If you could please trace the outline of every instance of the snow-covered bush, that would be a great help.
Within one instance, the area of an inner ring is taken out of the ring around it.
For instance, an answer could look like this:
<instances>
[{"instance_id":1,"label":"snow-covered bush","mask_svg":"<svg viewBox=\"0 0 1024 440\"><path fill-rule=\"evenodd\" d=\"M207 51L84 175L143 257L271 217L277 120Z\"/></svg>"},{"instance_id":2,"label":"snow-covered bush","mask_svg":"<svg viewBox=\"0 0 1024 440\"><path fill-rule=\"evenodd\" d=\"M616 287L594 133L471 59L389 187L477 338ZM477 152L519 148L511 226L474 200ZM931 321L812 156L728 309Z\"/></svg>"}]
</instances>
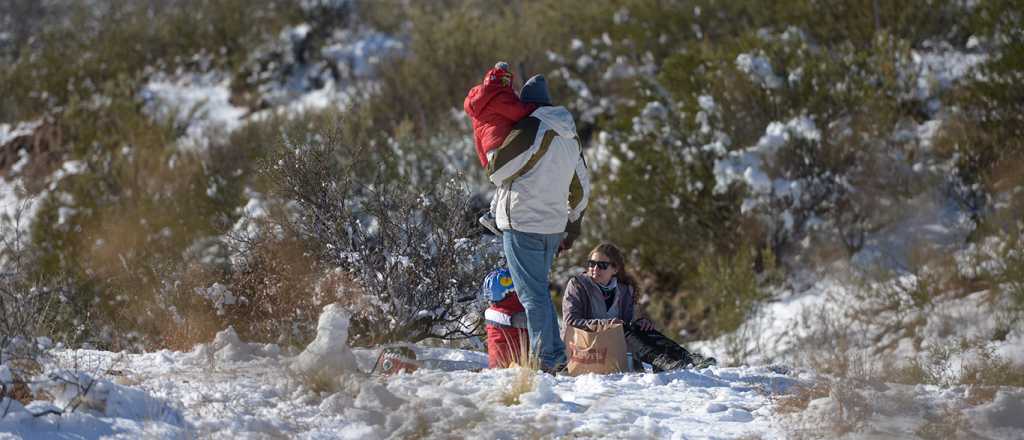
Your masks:
<instances>
[{"instance_id":1,"label":"snow-covered bush","mask_svg":"<svg viewBox=\"0 0 1024 440\"><path fill-rule=\"evenodd\" d=\"M476 294L481 278L496 262L493 243L480 237L469 195L464 183L449 177L414 185L389 170L387 159L372 150L355 111L340 127L307 133L298 138L286 136L278 147L268 170L281 197L295 203L296 211L290 225L308 245L320 264L328 268L341 268L359 288L346 290L348 297L342 304L353 305L352 344L362 345L401 340L415 341L430 337L456 339L469 336L478 330L472 319L478 311Z\"/></svg>"},{"instance_id":2,"label":"snow-covered bush","mask_svg":"<svg viewBox=\"0 0 1024 440\"><path fill-rule=\"evenodd\" d=\"M233 65L243 60L250 45L261 40L262 35L293 18L298 7L293 1L267 0L254 3L235 0L220 0L209 2L143 3L102 0L83 4L42 4L47 25L24 30L33 33L14 42L23 45L15 49L17 57L0 71L0 109L12 109L7 115L23 121L51 112L54 108L78 101L91 101L94 94L107 94L108 88L128 78L137 78L160 63L170 70L206 59L225 65ZM196 56L203 53L219 55L215 57Z\"/></svg>"},{"instance_id":3,"label":"snow-covered bush","mask_svg":"<svg viewBox=\"0 0 1024 440\"><path fill-rule=\"evenodd\" d=\"M316 317L324 304L337 300L337 296L328 294L320 295L315 285L321 274L321 266L307 253L308 247L294 236L275 237L269 233L249 239L237 255L243 262L233 266L220 281L192 289L204 300L181 317L189 320L204 319L217 324L207 327L214 330L232 325L246 340L267 341L293 347L308 340L313 336ZM273 230L272 224L262 223L262 230ZM214 309L216 316L209 316Z\"/></svg>"},{"instance_id":4,"label":"snow-covered bush","mask_svg":"<svg viewBox=\"0 0 1024 440\"><path fill-rule=\"evenodd\" d=\"M16 220L21 217L16 214L13 222L6 215L0 218L0 401L0 419L33 399L33 392L30 388L34 377L42 371L41 362L47 350L52 349L55 341L75 341L83 331L68 324L79 318L76 309L69 304L75 293L66 280L54 276L45 278L31 270L38 260L37 250L27 246Z\"/></svg>"},{"instance_id":5,"label":"snow-covered bush","mask_svg":"<svg viewBox=\"0 0 1024 440\"><path fill-rule=\"evenodd\" d=\"M1024 73L1024 31L1021 27L1024 17L1018 4L1011 1L993 1L979 5L975 15L976 31L967 45L975 51L988 51L989 55L976 74L970 77L965 87L954 96L953 128L944 133L937 146L940 151L956 160L961 174L968 183L982 185L990 192L1004 179L1019 169L1022 158L1024 131L1024 93L1017 85Z\"/></svg>"},{"instance_id":6,"label":"snow-covered bush","mask_svg":"<svg viewBox=\"0 0 1024 440\"><path fill-rule=\"evenodd\" d=\"M366 95L373 87L369 85L377 74L377 65L403 48L401 42L374 29L372 21L362 17L362 9L374 10L379 7L371 3L364 6L352 1L333 2L304 2L299 10L290 11L296 16L294 25L283 28L275 38L271 38L249 52L248 56L234 72L230 85L232 103L252 109L276 108L298 99L308 98L313 91L329 91L318 96L318 100L346 99L355 94ZM324 102L316 106L328 106L341 103Z\"/></svg>"},{"instance_id":7,"label":"snow-covered bush","mask_svg":"<svg viewBox=\"0 0 1024 440\"><path fill-rule=\"evenodd\" d=\"M587 224L587 240L610 239L632 251L635 268L649 284L647 289L679 322L681 303L701 301L696 272L703 259L734 256L741 251L753 252L752 268L762 271L764 255L774 255L786 270L814 270L859 253L872 233L890 224L900 211L890 208L909 199L942 195L964 186L957 176L948 176L941 159L930 151L944 94L963 73L932 72L928 51L945 50L928 39L964 38L972 5L944 4L929 10L898 10L867 3L838 8L857 14L822 12L820 5L788 4L785 8L767 10L750 1L657 11L664 16L652 20L642 1L622 8L624 15L648 17L650 21L672 20L688 32L665 32L655 38L637 38L649 31L637 23L614 23L602 39L582 40L557 56L566 80L581 82L575 88L582 97L596 90L614 91L598 120L604 129L587 153L596 178ZM690 316L691 326L716 312ZM967 70L977 59L966 56L960 66ZM618 73L595 77L586 71ZM594 108L576 108L584 116ZM666 239L666 231L674 231L676 239ZM618 56L627 50L635 56Z\"/></svg>"},{"instance_id":8,"label":"snow-covered bush","mask_svg":"<svg viewBox=\"0 0 1024 440\"><path fill-rule=\"evenodd\" d=\"M958 259L960 270L965 276L975 280L981 285L988 288L988 295L992 301L1002 305L998 314L994 319L999 322L1000 328L994 338L998 339L1005 336L1016 328L1024 327L1024 223L1017 219L1007 221L994 215L981 231L987 231L977 243L971 245ZM1018 212L1024 205L1018 205L1014 208L1005 208L1011 213ZM991 230L991 225L1004 225L1003 228Z\"/></svg>"},{"instance_id":9,"label":"snow-covered bush","mask_svg":"<svg viewBox=\"0 0 1024 440\"><path fill-rule=\"evenodd\" d=\"M21 215L16 213L13 219L3 216L0 220L0 362L5 364L13 360L33 364L43 349L52 344L53 339L62 340L74 340L80 335L81 329L68 325L69 321L79 318L75 315L80 311L69 304L75 292L66 280L55 274L41 274L33 270L39 259L39 252L30 245L22 234L18 220ZM15 375L24 378L24 372L12 363Z\"/></svg>"},{"instance_id":10,"label":"snow-covered bush","mask_svg":"<svg viewBox=\"0 0 1024 440\"><path fill-rule=\"evenodd\" d=\"M0 107L6 108L4 120L44 118L57 134L43 155L33 155L30 166L44 170L33 176L19 176L40 200L29 244L38 257L31 267L32 279L64 279L75 294L62 298L76 311L55 326L76 334L76 341L133 348L156 342L177 305L161 296L180 279L186 265L181 260L184 250L198 240L217 235L218 222L228 221L240 195L239 182L250 178L245 169L255 150L247 144L243 153L219 138L204 156L177 151L174 144L179 128L173 120L147 113L142 84L160 69L206 71L232 65L261 40L262 33L290 19L294 3L270 1L254 4L229 0L167 4L99 1L88 4L42 4L49 21L21 41L17 56L0 70Z\"/></svg>"}]
</instances>

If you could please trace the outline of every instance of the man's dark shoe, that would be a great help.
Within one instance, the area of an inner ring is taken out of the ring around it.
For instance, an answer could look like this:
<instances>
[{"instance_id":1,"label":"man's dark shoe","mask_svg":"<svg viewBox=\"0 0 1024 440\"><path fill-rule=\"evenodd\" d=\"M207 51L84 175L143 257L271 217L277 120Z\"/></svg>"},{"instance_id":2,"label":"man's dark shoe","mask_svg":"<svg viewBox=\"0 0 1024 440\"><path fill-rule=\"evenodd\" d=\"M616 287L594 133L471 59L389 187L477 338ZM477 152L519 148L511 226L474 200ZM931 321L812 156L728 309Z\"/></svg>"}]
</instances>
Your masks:
<instances>
[{"instance_id":1,"label":"man's dark shoe","mask_svg":"<svg viewBox=\"0 0 1024 440\"><path fill-rule=\"evenodd\" d=\"M567 364L563 363L559 364L549 367L542 367L541 370L542 371L549 374L553 376L566 374Z\"/></svg>"}]
</instances>

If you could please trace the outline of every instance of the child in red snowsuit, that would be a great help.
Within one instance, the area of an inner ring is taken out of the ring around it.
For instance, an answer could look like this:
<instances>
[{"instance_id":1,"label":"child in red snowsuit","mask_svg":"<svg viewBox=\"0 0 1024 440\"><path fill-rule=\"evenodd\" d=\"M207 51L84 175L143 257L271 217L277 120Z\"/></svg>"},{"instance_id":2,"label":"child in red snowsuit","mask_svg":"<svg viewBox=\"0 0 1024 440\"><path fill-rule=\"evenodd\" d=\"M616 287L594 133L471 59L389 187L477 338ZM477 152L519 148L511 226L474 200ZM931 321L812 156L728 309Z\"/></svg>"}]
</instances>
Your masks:
<instances>
[{"instance_id":1,"label":"child in red snowsuit","mask_svg":"<svg viewBox=\"0 0 1024 440\"><path fill-rule=\"evenodd\" d=\"M464 101L464 110L470 116L473 127L476 152L482 167L486 168L490 162L492 153L500 147L515 123L529 115L539 106L535 104L521 102L512 85L513 75L509 70L509 65L505 62L497 62L493 68L489 69L482 82L471 89ZM496 200L492 200L490 213L480 218L480 222L497 235L501 235L493 219Z\"/></svg>"},{"instance_id":2,"label":"child in red snowsuit","mask_svg":"<svg viewBox=\"0 0 1024 440\"><path fill-rule=\"evenodd\" d=\"M491 272L485 280L484 290L492 304L485 312L485 319L487 336L488 368L507 368L513 363L520 365L525 364L529 346L525 310L518 298L513 286L511 276L507 269L503 268Z\"/></svg>"}]
</instances>

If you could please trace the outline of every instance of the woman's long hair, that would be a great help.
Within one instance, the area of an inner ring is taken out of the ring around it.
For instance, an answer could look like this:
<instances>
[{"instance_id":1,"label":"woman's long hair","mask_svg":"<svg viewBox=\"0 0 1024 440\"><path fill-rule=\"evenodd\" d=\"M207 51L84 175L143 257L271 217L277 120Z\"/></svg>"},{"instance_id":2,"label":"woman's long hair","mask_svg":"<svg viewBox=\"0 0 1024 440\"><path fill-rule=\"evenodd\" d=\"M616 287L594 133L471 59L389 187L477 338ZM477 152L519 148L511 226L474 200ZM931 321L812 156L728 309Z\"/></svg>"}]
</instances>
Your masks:
<instances>
[{"instance_id":1,"label":"woman's long hair","mask_svg":"<svg viewBox=\"0 0 1024 440\"><path fill-rule=\"evenodd\" d=\"M600 253L608 257L618 270L616 277L619 282L627 284L631 286L635 289L638 287L635 278L631 275L627 269L625 258L622 251L615 245L609 242L603 242L588 253L588 258L595 253Z\"/></svg>"}]
</instances>

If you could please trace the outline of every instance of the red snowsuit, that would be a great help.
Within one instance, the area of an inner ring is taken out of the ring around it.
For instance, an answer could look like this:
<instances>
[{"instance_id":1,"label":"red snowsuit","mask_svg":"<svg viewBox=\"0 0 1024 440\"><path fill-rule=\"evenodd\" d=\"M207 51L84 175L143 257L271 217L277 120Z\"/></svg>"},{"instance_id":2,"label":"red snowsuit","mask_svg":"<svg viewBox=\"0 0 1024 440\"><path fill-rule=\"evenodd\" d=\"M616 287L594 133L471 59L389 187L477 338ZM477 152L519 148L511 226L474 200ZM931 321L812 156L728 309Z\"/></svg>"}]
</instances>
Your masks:
<instances>
[{"instance_id":1,"label":"red snowsuit","mask_svg":"<svg viewBox=\"0 0 1024 440\"><path fill-rule=\"evenodd\" d=\"M532 113L538 106L534 104L521 102L515 93L511 83L511 73L497 68L492 68L487 72L482 83L475 86L471 89L464 101L464 109L472 121L476 149L481 165L486 168L488 164L486 154L499 147L510 132L513 124Z\"/></svg>"},{"instance_id":2,"label":"red snowsuit","mask_svg":"<svg viewBox=\"0 0 1024 440\"><path fill-rule=\"evenodd\" d=\"M521 358L529 344L525 310L515 292L509 292L503 300L493 304L485 311L485 317L487 337L488 368L507 368L513 361L522 366L527 360ZM524 342L527 346L523 347Z\"/></svg>"}]
</instances>

